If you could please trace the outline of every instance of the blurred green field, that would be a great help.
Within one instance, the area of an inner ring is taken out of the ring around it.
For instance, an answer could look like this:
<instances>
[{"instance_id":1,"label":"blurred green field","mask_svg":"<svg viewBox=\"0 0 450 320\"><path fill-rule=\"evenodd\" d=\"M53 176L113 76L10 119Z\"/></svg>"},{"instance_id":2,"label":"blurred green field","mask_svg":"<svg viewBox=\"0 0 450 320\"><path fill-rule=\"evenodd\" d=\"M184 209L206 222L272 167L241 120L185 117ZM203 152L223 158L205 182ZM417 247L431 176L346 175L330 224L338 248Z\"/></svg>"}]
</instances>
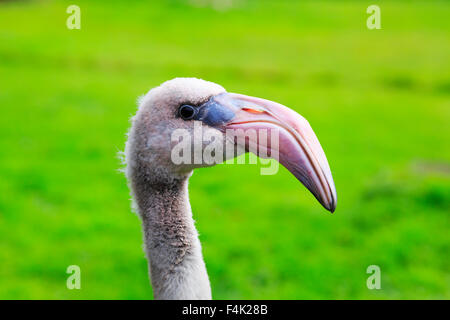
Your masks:
<instances>
[{"instance_id":1,"label":"blurred green field","mask_svg":"<svg viewBox=\"0 0 450 320\"><path fill-rule=\"evenodd\" d=\"M309 120L325 150L333 172L339 199L336 214L328 214L284 167L276 176L261 176L257 165L222 165L196 171L190 181L191 200L215 299L450 299L450 149L448 144L450 133L450 2L444 1L374 1L381 7L382 30L366 29L366 9L373 1L234 1L235 7L218 9L193 1L174 0L161 2L41 1L0 2L0 299L151 299L152 295L148 279L139 218L131 212L128 190L117 154L124 146L129 117L136 111L136 98L165 80L181 76L199 77L222 84L227 90L276 100L298 111ZM66 29L66 6L75 3L81 7L81 30ZM66 267L73 264L81 266L81 290L66 289ZM381 266L381 290L366 289L366 267L373 264Z\"/></svg>"}]
</instances>

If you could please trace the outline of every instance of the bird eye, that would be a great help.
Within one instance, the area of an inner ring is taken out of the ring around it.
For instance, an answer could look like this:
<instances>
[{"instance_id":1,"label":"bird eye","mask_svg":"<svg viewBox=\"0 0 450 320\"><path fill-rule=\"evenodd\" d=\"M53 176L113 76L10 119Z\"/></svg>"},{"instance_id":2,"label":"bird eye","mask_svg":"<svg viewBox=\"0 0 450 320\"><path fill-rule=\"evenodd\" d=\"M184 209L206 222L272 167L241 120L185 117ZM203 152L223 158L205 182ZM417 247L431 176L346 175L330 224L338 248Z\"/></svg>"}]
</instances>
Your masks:
<instances>
[{"instance_id":1,"label":"bird eye","mask_svg":"<svg viewBox=\"0 0 450 320\"><path fill-rule=\"evenodd\" d=\"M197 112L197 111L193 106L187 105L183 105L179 108L178 112L180 117L185 120L189 120L193 118Z\"/></svg>"}]
</instances>

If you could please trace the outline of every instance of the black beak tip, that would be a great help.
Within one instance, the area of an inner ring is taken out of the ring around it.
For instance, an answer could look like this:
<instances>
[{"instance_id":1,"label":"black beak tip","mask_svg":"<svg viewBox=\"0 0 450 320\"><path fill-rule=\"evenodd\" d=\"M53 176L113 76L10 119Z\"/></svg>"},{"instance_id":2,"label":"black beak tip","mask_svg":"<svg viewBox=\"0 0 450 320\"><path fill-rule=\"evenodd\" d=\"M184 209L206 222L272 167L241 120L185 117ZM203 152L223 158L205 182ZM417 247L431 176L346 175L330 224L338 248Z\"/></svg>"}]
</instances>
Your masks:
<instances>
[{"instance_id":1,"label":"black beak tip","mask_svg":"<svg viewBox=\"0 0 450 320\"><path fill-rule=\"evenodd\" d=\"M334 201L332 202L326 206L325 207L326 209L332 213L334 213L336 209L336 202Z\"/></svg>"}]
</instances>

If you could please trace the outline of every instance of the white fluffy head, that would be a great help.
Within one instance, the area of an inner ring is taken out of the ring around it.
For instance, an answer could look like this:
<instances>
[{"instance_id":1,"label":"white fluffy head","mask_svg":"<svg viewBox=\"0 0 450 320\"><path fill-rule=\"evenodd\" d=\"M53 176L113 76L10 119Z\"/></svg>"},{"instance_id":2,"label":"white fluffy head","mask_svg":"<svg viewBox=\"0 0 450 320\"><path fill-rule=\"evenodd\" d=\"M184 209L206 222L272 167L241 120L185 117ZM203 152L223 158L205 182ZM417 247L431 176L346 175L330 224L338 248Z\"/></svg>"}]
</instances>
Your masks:
<instances>
[{"instance_id":1,"label":"white fluffy head","mask_svg":"<svg viewBox=\"0 0 450 320\"><path fill-rule=\"evenodd\" d=\"M142 176L152 176L156 178L169 179L179 174L183 175L188 174L196 166L186 166L174 165L171 160L171 136L175 129L184 129L193 133L194 121L185 121L177 116L178 108L184 104L199 105L207 101L213 96L225 92L223 87L215 83L195 78L177 78L164 82L159 86L152 89L145 95L139 99L139 107L137 113L131 120L132 124L125 149L126 174L129 181L135 180Z\"/></svg>"},{"instance_id":2,"label":"white fluffy head","mask_svg":"<svg viewBox=\"0 0 450 320\"><path fill-rule=\"evenodd\" d=\"M144 106L169 105L180 105L184 103L190 103L196 105L200 104L208 100L211 96L219 94L226 91L223 87L215 83L196 78L174 78L163 83L159 86L152 89L139 100L140 104L139 109L146 107Z\"/></svg>"}]
</instances>

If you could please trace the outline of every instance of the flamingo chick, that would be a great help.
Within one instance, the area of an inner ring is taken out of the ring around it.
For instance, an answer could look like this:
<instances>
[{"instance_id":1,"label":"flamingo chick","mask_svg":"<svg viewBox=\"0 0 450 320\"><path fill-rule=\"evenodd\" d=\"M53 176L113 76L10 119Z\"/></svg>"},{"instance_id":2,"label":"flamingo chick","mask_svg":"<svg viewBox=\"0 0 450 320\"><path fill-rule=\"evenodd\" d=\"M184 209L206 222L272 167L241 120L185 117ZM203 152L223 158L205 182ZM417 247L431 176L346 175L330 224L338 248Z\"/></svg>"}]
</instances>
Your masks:
<instances>
[{"instance_id":1,"label":"flamingo chick","mask_svg":"<svg viewBox=\"0 0 450 320\"><path fill-rule=\"evenodd\" d=\"M291 172L316 198L328 211L335 212L337 198L334 183L327 160L320 144L308 122L296 112L280 104L267 100L228 92L222 87L214 83L194 78L174 78L152 89L141 99L137 113L133 118L125 148L126 174L133 200L134 207L142 221L146 254L148 259L150 276L155 299L211 299L211 288L191 210L188 194L188 180L194 169L216 164L195 161L173 162L173 133L180 129L194 137L195 126L200 124L214 136L210 144L201 141L200 152L213 145L218 150L223 150L223 154L216 155L223 161L250 150L254 153L254 146L266 151L266 155L277 160ZM250 136L242 137L249 130L275 132L278 139L274 144ZM238 132L232 139L225 132ZM230 155L224 151L230 149L235 151Z\"/></svg>"}]
</instances>

